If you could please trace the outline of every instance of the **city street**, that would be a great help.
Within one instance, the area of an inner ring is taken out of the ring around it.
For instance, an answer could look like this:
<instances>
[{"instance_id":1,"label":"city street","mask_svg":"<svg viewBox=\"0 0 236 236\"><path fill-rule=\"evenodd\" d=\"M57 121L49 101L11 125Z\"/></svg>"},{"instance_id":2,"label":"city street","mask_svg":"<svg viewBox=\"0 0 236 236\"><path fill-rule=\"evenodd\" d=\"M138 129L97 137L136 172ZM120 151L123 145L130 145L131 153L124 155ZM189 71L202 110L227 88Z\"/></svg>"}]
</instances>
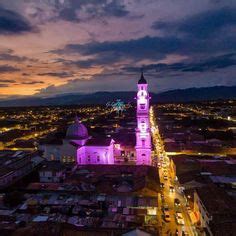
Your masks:
<instances>
[{"instance_id":1,"label":"city street","mask_svg":"<svg viewBox=\"0 0 236 236\"><path fill-rule=\"evenodd\" d=\"M156 120L154 114L153 108L151 106L150 111L150 126L151 128L155 154L157 157L156 164L158 168L161 186L161 193L159 197L159 205L158 220L161 227L161 235L198 235L194 231L194 229L191 223L187 210L184 197L179 191L176 183L170 171L169 166L169 159L165 152L163 142L157 125L156 124ZM176 217L177 212L181 214L183 218L183 222L177 222ZM179 204L175 204L175 201L179 201Z\"/></svg>"}]
</instances>

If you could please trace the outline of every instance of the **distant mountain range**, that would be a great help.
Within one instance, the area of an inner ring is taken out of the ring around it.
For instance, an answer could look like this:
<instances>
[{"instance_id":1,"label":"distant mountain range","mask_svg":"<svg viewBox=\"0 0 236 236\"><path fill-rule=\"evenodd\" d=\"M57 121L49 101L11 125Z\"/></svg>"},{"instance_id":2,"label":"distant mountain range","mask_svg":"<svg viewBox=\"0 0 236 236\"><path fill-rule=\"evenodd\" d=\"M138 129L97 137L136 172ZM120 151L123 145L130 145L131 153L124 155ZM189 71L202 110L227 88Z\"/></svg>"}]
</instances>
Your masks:
<instances>
[{"instance_id":1,"label":"distant mountain range","mask_svg":"<svg viewBox=\"0 0 236 236\"><path fill-rule=\"evenodd\" d=\"M115 101L116 99L120 99L125 102L135 102L134 98L137 92L131 91L120 92L97 92L89 94L67 94L44 98L30 96L30 97L21 98L8 100L0 101L0 107L5 107L16 106L14 107L23 106L38 106L61 105L98 104L105 104L109 102ZM155 93L151 93L152 101L153 103L162 102L185 102L196 101L213 100L217 100L236 99L236 86L229 87L223 86L217 86L215 87L199 88L195 88L172 90L168 91L157 94Z\"/></svg>"}]
</instances>

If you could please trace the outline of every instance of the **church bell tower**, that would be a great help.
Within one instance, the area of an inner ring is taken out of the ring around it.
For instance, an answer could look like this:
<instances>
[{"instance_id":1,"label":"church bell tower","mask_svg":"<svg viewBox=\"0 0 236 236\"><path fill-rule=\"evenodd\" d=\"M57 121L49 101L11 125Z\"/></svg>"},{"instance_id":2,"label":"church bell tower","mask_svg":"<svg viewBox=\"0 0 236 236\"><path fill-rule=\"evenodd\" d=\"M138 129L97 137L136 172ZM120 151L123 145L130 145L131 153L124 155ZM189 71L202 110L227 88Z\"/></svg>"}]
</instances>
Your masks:
<instances>
[{"instance_id":1,"label":"church bell tower","mask_svg":"<svg viewBox=\"0 0 236 236\"><path fill-rule=\"evenodd\" d=\"M138 165L151 165L151 134L150 130L149 113L149 103L150 97L148 91L148 86L147 82L144 77L144 76L142 71L141 77L137 84L138 88L137 97L136 96L137 102L137 108L136 115L137 119L136 138L136 158L137 156L136 163Z\"/></svg>"}]
</instances>

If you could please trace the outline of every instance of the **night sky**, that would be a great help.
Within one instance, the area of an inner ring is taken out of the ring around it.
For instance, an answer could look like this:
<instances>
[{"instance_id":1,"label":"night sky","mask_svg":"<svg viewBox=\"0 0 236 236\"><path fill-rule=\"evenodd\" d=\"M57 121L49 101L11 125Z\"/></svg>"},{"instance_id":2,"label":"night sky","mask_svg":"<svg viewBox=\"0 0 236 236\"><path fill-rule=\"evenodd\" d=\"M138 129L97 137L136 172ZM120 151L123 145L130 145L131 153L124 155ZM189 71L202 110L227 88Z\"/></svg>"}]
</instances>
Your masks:
<instances>
[{"instance_id":1,"label":"night sky","mask_svg":"<svg viewBox=\"0 0 236 236\"><path fill-rule=\"evenodd\" d=\"M201 87L224 85L229 86L236 85L235 71L236 57L236 0L225 0L0 0L0 99L11 96L15 97L20 95L49 96L64 93L85 93L97 91L130 91L136 89L136 83L140 76L140 68L142 68L153 92L159 92L178 88Z\"/></svg>"}]
</instances>

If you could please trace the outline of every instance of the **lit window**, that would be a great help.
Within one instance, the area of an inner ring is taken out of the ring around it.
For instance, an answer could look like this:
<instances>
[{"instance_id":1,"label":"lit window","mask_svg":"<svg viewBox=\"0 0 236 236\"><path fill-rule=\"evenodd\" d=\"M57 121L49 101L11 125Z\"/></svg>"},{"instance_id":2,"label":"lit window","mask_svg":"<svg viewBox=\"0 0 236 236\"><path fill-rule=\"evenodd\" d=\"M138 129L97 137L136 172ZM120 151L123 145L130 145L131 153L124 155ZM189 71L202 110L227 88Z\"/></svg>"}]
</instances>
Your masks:
<instances>
[{"instance_id":1,"label":"lit window","mask_svg":"<svg viewBox=\"0 0 236 236\"><path fill-rule=\"evenodd\" d=\"M51 161L55 160L55 157L52 153L50 157Z\"/></svg>"}]
</instances>

